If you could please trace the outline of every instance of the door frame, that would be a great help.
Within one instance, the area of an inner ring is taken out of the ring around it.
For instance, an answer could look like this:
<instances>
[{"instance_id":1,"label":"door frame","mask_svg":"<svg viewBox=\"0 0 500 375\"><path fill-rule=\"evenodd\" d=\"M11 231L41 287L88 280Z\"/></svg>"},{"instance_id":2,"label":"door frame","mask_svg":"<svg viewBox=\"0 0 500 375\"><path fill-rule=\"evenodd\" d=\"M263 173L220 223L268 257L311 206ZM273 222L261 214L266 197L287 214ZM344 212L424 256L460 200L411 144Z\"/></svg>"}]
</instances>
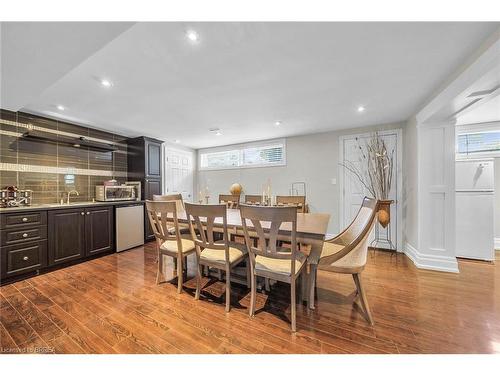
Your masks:
<instances>
[{"instance_id":1,"label":"door frame","mask_svg":"<svg viewBox=\"0 0 500 375\"><path fill-rule=\"evenodd\" d=\"M403 219L402 212L403 194L402 161L403 149L402 136L402 128L376 131L379 135L396 135L396 155L397 159L396 168L396 182L397 216L396 247L398 252L403 252ZM363 133L352 134L341 136L339 138L339 165L338 169L339 191L339 227L337 233L340 233L345 219L344 212L344 207L345 201L344 196L345 192L344 169L340 164L344 161L344 144L345 140L354 139L357 137L368 137L374 132L365 132Z\"/></svg>"}]
</instances>

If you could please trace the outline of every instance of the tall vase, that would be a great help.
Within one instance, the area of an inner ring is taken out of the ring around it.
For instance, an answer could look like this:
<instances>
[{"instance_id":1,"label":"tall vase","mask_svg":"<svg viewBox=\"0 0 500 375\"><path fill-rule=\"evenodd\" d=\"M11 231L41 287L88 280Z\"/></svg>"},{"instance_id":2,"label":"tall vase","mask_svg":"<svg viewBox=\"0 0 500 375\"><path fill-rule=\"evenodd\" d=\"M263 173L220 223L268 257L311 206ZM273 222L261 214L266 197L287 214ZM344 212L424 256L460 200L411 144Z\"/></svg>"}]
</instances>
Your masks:
<instances>
[{"instance_id":1,"label":"tall vase","mask_svg":"<svg viewBox=\"0 0 500 375\"><path fill-rule=\"evenodd\" d=\"M379 200L378 220L382 227L386 228L389 223L391 218L390 213L390 208L391 204L395 201L391 200Z\"/></svg>"}]
</instances>

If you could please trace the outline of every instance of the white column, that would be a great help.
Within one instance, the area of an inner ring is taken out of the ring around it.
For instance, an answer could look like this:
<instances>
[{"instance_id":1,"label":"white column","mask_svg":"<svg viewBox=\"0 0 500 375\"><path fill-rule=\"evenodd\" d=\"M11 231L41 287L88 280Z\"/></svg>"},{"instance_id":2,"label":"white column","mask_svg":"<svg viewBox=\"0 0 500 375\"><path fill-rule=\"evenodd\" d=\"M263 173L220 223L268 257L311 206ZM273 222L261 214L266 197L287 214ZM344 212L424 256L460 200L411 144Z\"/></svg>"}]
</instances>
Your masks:
<instances>
[{"instance_id":1,"label":"white column","mask_svg":"<svg viewBox=\"0 0 500 375\"><path fill-rule=\"evenodd\" d=\"M429 125L425 124L417 125L418 141L418 249L410 247L407 252L418 268L429 269L452 272L458 272L458 265L455 255L455 127L453 123L440 123Z\"/></svg>"}]
</instances>

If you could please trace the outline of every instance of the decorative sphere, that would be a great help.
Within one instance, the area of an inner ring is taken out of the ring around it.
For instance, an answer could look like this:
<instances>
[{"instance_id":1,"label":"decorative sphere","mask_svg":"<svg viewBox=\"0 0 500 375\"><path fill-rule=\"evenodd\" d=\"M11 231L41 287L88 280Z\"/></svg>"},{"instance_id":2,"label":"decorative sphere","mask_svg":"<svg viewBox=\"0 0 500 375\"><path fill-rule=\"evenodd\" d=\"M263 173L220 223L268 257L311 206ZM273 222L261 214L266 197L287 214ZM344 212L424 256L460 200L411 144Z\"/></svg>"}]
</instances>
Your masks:
<instances>
[{"instance_id":1,"label":"decorative sphere","mask_svg":"<svg viewBox=\"0 0 500 375\"><path fill-rule=\"evenodd\" d=\"M242 190L243 190L242 186L238 183L235 183L231 185L230 189L230 193L233 195L241 195Z\"/></svg>"}]
</instances>

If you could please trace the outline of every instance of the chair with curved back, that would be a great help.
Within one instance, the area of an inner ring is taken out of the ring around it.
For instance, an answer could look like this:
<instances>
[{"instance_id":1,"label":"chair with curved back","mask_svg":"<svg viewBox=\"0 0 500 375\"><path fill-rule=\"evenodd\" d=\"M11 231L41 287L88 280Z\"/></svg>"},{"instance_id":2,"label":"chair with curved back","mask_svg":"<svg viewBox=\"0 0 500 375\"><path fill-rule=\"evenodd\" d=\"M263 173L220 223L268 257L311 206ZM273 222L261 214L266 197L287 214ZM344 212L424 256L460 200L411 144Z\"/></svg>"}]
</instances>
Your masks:
<instances>
[{"instance_id":1,"label":"chair with curved back","mask_svg":"<svg viewBox=\"0 0 500 375\"><path fill-rule=\"evenodd\" d=\"M279 206L292 206L296 207L298 212L303 213L307 212L306 211L306 197L304 196L276 196L276 205Z\"/></svg>"},{"instance_id":2,"label":"chair with curved back","mask_svg":"<svg viewBox=\"0 0 500 375\"><path fill-rule=\"evenodd\" d=\"M244 200L245 204L250 205L261 205L262 203L262 195L249 195L245 194Z\"/></svg>"},{"instance_id":3,"label":"chair with curved back","mask_svg":"<svg viewBox=\"0 0 500 375\"><path fill-rule=\"evenodd\" d=\"M231 280L231 269L247 258L247 252L244 245L229 241L227 222L227 208L225 204L217 205L203 205L186 203L185 205L192 238L196 246L197 266L197 283L195 299L199 299L201 288L201 266L213 267L226 273L226 304L225 308L226 312L230 312ZM222 221L222 240L217 241L213 233L221 233L214 231L214 223L217 221ZM197 230L199 236L195 235Z\"/></svg>"},{"instance_id":4,"label":"chair with curved back","mask_svg":"<svg viewBox=\"0 0 500 375\"><path fill-rule=\"evenodd\" d=\"M251 266L251 299L249 312L250 316L254 316L256 296L256 277L258 276L291 284L291 331L296 332L296 281L306 267L306 257L299 251L296 237L297 227L297 207L268 207L241 205L240 210L245 238ZM285 248L279 247L278 235L280 227L285 223L291 224L290 232L291 242L291 248ZM257 248L250 237L251 233L256 233L259 239ZM248 227L247 220L252 223L252 228ZM268 232L266 237L264 229Z\"/></svg>"},{"instance_id":5,"label":"chair with curved back","mask_svg":"<svg viewBox=\"0 0 500 375\"><path fill-rule=\"evenodd\" d=\"M240 195L235 195L219 194L219 204L225 204L228 208L232 209L236 209L239 208L240 199Z\"/></svg>"},{"instance_id":6,"label":"chair with curved back","mask_svg":"<svg viewBox=\"0 0 500 375\"><path fill-rule=\"evenodd\" d=\"M320 260L318 265L318 269L332 272L352 275L356 286L356 295L360 298L361 306L366 314L366 318L372 326L374 323L363 286L361 279L361 274L366 264L368 248L369 236L376 221L378 209L378 200L365 197L361 206L356 216L352 222L345 230L335 237L324 242L323 248Z\"/></svg>"},{"instance_id":7,"label":"chair with curved back","mask_svg":"<svg viewBox=\"0 0 500 375\"><path fill-rule=\"evenodd\" d=\"M166 255L173 257L176 262L176 271L178 279L178 293L181 293L183 282L183 271L187 256L195 252L195 243L190 239L182 238L180 233L177 212L177 205L175 201L154 201L146 200L146 206L147 214L157 242L158 260L158 268L156 281L159 285L161 275L163 274L163 256ZM173 222L174 231L171 231L171 225Z\"/></svg>"}]
</instances>

